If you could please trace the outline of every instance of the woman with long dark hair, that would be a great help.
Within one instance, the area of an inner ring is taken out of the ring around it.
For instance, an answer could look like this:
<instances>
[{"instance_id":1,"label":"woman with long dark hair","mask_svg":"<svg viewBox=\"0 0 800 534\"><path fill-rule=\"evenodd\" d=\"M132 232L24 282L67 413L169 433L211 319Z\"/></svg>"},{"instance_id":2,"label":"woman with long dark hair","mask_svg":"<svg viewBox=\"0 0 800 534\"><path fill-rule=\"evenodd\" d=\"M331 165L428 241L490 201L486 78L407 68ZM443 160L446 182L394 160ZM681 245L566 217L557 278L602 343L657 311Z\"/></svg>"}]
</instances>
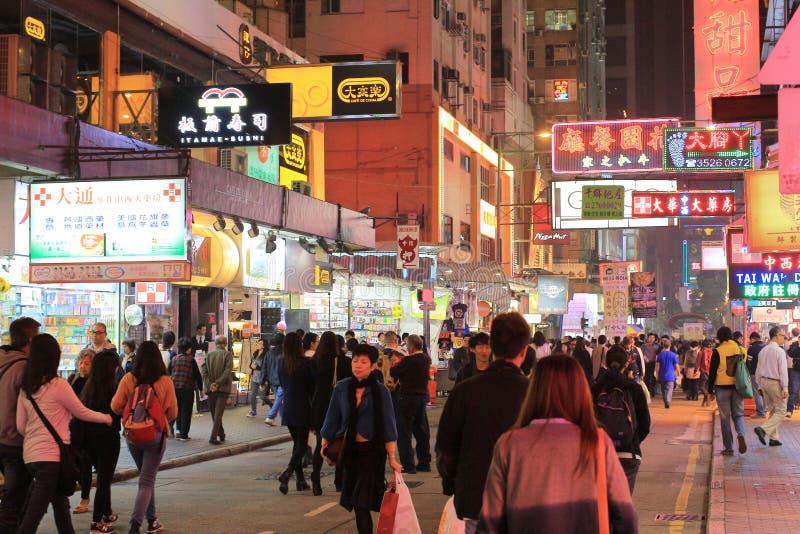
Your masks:
<instances>
[{"instance_id":1,"label":"woman with long dark hair","mask_svg":"<svg viewBox=\"0 0 800 534\"><path fill-rule=\"evenodd\" d=\"M312 370L314 374L314 391L312 399L312 412L311 427L316 433L316 443L313 453L313 468L311 476L312 491L315 496L322 494L320 475L323 461L321 455L321 439L319 432L324 421L335 383L338 381L334 375L337 367L340 349L335 332L327 331L321 335L312 360Z\"/></svg>"},{"instance_id":2,"label":"woman with long dark hair","mask_svg":"<svg viewBox=\"0 0 800 534\"><path fill-rule=\"evenodd\" d=\"M579 363L584 371L587 381L591 385L593 382L593 368L590 354L586 348L586 343L583 337L578 337L575 342L575 346L573 350L572 355Z\"/></svg>"},{"instance_id":3,"label":"woman with long dark hair","mask_svg":"<svg viewBox=\"0 0 800 534\"><path fill-rule=\"evenodd\" d=\"M122 414L130 399L139 386L148 385L152 388L163 409L166 420L161 423L155 438L148 443L135 443L127 441L128 448L139 471L138 489L130 521L130 534L139 534L144 518L148 519L147 532L151 534L162 531L163 527L156 517L155 494L154 489L157 472L166 447L166 436L169 431L167 421L175 419L177 415L177 404L174 386L166 370L158 345L151 341L145 341L137 348L131 372L124 376L111 402L111 408L117 414Z\"/></svg>"},{"instance_id":4,"label":"woman with long dark hair","mask_svg":"<svg viewBox=\"0 0 800 534\"><path fill-rule=\"evenodd\" d=\"M590 391L581 367L575 359L562 354L554 354L538 362L517 421L512 429L501 436L496 444L484 491L478 531L486 533L527 533L535 525L537 531L588 534L599 532L601 522L609 522L614 532L636 533L638 529L637 515L632 503L627 481L609 437L598 428ZM600 494L598 487L608 489Z\"/></svg>"},{"instance_id":5,"label":"woman with long dark hair","mask_svg":"<svg viewBox=\"0 0 800 534\"><path fill-rule=\"evenodd\" d=\"M342 491L339 504L349 511L355 510L357 530L359 534L371 534L373 530L371 511L379 512L385 486L384 474L387 458L394 472L400 472L402 467L395 457L397 432L393 405L389 389L378 381L374 372L379 355L377 348L361 343L353 350L352 365L352 377L340 381L334 389L328 411L321 430L323 454L329 442L344 435L344 445L336 465L342 464Z\"/></svg>"},{"instance_id":6,"label":"woman with long dark hair","mask_svg":"<svg viewBox=\"0 0 800 534\"><path fill-rule=\"evenodd\" d=\"M533 336L533 345L537 362L543 358L549 356L551 353L551 345L547 340L544 334L540 331L536 331Z\"/></svg>"},{"instance_id":7,"label":"woman with long dark hair","mask_svg":"<svg viewBox=\"0 0 800 534\"><path fill-rule=\"evenodd\" d=\"M92 522L90 528L92 532L112 532L110 525L119 518L111 509L111 484L120 451L120 426L119 417L111 411L111 401L117 389L116 375L119 364L119 357L115 350L103 349L95 355L90 373L81 394L80 399L87 408L111 415L113 422L111 426L88 423L81 423L82 445L81 450L88 459L90 468L94 466L97 473L97 479Z\"/></svg>"},{"instance_id":8,"label":"woman with long dark hair","mask_svg":"<svg viewBox=\"0 0 800 534\"><path fill-rule=\"evenodd\" d=\"M56 526L59 534L74 534L70 513L70 506L67 496L59 494L58 487L61 457L59 445L42 419L45 418L64 444L71 444L69 425L72 417L90 422L111 425L112 419L110 415L91 410L82 404L67 381L57 376L61 352L58 342L50 334L41 334L33 337L17 403L16 420L17 431L23 436L23 460L33 479L28 495L24 513L17 530L17 534L34 534L47 510L48 505L52 504Z\"/></svg>"},{"instance_id":9,"label":"woman with long dark hair","mask_svg":"<svg viewBox=\"0 0 800 534\"><path fill-rule=\"evenodd\" d=\"M311 424L311 401L314 389L314 377L310 358L305 356L302 337L297 332L290 332L284 339L280 371L280 383L283 390L283 404L282 425L287 426L293 439L293 449L290 461L286 469L279 477L279 490L285 495L288 491L288 483L293 473L297 476L296 485L297 491L304 491L311 489L305 481L303 470L303 458L308 446L309 431Z\"/></svg>"}]
</instances>

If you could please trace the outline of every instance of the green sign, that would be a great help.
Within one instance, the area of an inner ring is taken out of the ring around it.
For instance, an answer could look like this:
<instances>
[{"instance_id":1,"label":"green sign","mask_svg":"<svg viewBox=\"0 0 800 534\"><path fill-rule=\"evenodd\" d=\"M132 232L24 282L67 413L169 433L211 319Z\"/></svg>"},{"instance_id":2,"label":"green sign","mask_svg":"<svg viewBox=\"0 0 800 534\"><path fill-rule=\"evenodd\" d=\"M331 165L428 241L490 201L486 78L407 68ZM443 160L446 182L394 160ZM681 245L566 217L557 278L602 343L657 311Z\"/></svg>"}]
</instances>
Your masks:
<instances>
[{"instance_id":1,"label":"green sign","mask_svg":"<svg viewBox=\"0 0 800 534\"><path fill-rule=\"evenodd\" d=\"M624 186L616 185L586 185L582 187L582 219L624 219Z\"/></svg>"},{"instance_id":2,"label":"green sign","mask_svg":"<svg viewBox=\"0 0 800 534\"><path fill-rule=\"evenodd\" d=\"M730 127L728 128L664 128L663 133L663 168L667 171L740 171L754 168L753 128L747 127Z\"/></svg>"}]
</instances>

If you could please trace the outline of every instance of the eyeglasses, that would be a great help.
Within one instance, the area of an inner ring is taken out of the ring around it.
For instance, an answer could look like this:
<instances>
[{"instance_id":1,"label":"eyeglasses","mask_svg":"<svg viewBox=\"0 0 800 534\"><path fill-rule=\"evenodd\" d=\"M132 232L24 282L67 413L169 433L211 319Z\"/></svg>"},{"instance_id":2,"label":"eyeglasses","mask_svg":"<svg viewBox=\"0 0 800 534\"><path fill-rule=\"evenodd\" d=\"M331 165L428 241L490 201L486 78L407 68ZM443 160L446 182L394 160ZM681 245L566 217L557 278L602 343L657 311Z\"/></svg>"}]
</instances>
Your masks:
<instances>
[{"instance_id":1,"label":"eyeglasses","mask_svg":"<svg viewBox=\"0 0 800 534\"><path fill-rule=\"evenodd\" d=\"M106 334L106 331L93 331L95 330L91 331L91 334L96 335Z\"/></svg>"}]
</instances>

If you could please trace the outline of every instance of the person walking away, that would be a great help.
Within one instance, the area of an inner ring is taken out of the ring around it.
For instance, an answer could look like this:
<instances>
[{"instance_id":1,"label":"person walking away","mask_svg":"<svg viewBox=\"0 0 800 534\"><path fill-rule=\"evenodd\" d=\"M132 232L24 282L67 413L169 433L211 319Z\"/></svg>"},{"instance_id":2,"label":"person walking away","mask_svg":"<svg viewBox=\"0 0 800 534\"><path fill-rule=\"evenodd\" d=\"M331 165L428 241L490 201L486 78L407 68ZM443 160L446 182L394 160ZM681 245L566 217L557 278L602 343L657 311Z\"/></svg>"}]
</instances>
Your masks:
<instances>
[{"instance_id":1,"label":"person walking away","mask_svg":"<svg viewBox=\"0 0 800 534\"><path fill-rule=\"evenodd\" d=\"M215 340L216 349L208 353L202 365L201 373L209 401L213 422L209 443L215 445L225 442L226 436L222 421L232 383L232 355L228 350L228 341L226 336L217 336Z\"/></svg>"},{"instance_id":2,"label":"person walking away","mask_svg":"<svg viewBox=\"0 0 800 534\"><path fill-rule=\"evenodd\" d=\"M80 395L81 402L88 408L97 412L109 414L112 418L112 425L79 422L82 439L81 451L88 460L90 486L91 484L91 466L95 466L97 473L96 489L90 529L91 533L109 533L114 531L112 524L117 521L119 515L113 512L111 504L111 485L120 452L120 419L111 409L111 401L117 389L116 375L119 364L119 357L116 351L102 350L94 358L86 384Z\"/></svg>"},{"instance_id":3,"label":"person walking away","mask_svg":"<svg viewBox=\"0 0 800 534\"><path fill-rule=\"evenodd\" d=\"M272 346L265 356L265 360L263 365L262 382L271 386L275 392L275 398L264 424L271 426L275 426L275 418L280 414L282 415L284 391L281 386L279 373L281 365L283 347L285 336L282 331L278 331L273 340Z\"/></svg>"},{"instance_id":4,"label":"person walking away","mask_svg":"<svg viewBox=\"0 0 800 534\"><path fill-rule=\"evenodd\" d=\"M635 345L633 336L625 336L622 340L622 344L629 356L628 367L628 371L635 382L639 383L643 380L644 376L645 362L643 354L640 348Z\"/></svg>"},{"instance_id":5,"label":"person walking away","mask_svg":"<svg viewBox=\"0 0 800 534\"><path fill-rule=\"evenodd\" d=\"M72 510L73 514L87 513L90 500L90 492L92 484L92 461L84 447L81 420L73 419L70 424L70 430L73 449L76 454L79 471L79 482L81 493L80 503ZM75 393L79 398L86 383L92 367L92 362L96 352L92 349L84 348L78 353L78 371L70 375L67 380ZM116 375L112 384L116 387ZM117 370L119 367L119 359L117 355Z\"/></svg>"},{"instance_id":6,"label":"person walking away","mask_svg":"<svg viewBox=\"0 0 800 534\"><path fill-rule=\"evenodd\" d=\"M698 368L698 361L700 349L698 341L691 341L688 349L685 353L683 361L683 374L687 387L687 400L698 400L698 389L700 377L700 372Z\"/></svg>"},{"instance_id":7,"label":"person walking away","mask_svg":"<svg viewBox=\"0 0 800 534\"><path fill-rule=\"evenodd\" d=\"M595 381L601 373L601 370L605 370L607 366L605 360L608 349L606 336L601 334L598 338L597 343L591 354L592 366L592 376Z\"/></svg>"},{"instance_id":8,"label":"person walking away","mask_svg":"<svg viewBox=\"0 0 800 534\"><path fill-rule=\"evenodd\" d=\"M798 394L800 394L800 341L797 340L800 333L800 329L794 328L792 332L793 337L790 343L786 344L786 351L787 355L791 360L791 368L789 372L789 397L787 407L787 417L791 418L795 407L798 402Z\"/></svg>"},{"instance_id":9,"label":"person walking away","mask_svg":"<svg viewBox=\"0 0 800 534\"><path fill-rule=\"evenodd\" d=\"M731 430L731 418L737 433L738 449L740 454L746 453L747 449L745 438L744 409L744 399L738 392L735 387L736 366L738 361L746 358L743 350L732 338L732 333L730 327L722 326L717 331L718 346L713 350L710 365L708 387L711 401L717 400L721 430L723 439L723 449L722 454L728 456L733 455L733 438Z\"/></svg>"},{"instance_id":10,"label":"person walking away","mask_svg":"<svg viewBox=\"0 0 800 534\"><path fill-rule=\"evenodd\" d=\"M154 439L148 442L140 443L126 439L128 448L139 472L138 488L131 516L129 534L139 534L143 521L147 519L147 534L154 534L162 531L164 527L157 518L154 487L157 473L166 448L167 421L175 419L177 415L177 403L174 387L165 367L157 343L145 340L137 349L132 371L123 377L111 402L112 411L121 416L133 397L151 390L160 403L161 413L151 404L152 410L148 413L156 421L156 434Z\"/></svg>"},{"instance_id":11,"label":"person walking away","mask_svg":"<svg viewBox=\"0 0 800 534\"><path fill-rule=\"evenodd\" d=\"M755 427L754 431L762 444L766 445L769 437L769 446L781 446L783 442L779 440L778 428L786 413L786 403L789 396L788 391L789 382L786 355L782 346L785 336L781 328L776 326L769 330L770 342L760 352L758 356L758 366L756 370L756 380L760 387L769 412L769 418L759 427Z\"/></svg>"},{"instance_id":12,"label":"person walking away","mask_svg":"<svg viewBox=\"0 0 800 534\"><path fill-rule=\"evenodd\" d=\"M59 534L75 534L71 519L68 497L58 491L61 456L60 448L54 434L65 444L71 443L69 427L71 416L89 422L112 425L111 415L91 410L84 406L66 381L57 375L61 352L58 342L50 334L39 334L31 340L29 357L25 368L16 408L16 426L23 439L23 461L33 480L28 494L24 513L16 530L17 534L35 534L50 504L52 505L56 527Z\"/></svg>"},{"instance_id":13,"label":"person walking away","mask_svg":"<svg viewBox=\"0 0 800 534\"><path fill-rule=\"evenodd\" d=\"M551 353L551 346L544 334L540 331L536 331L533 336L533 342L535 353L536 360L537 362L543 358L549 356Z\"/></svg>"},{"instance_id":14,"label":"person walking away","mask_svg":"<svg viewBox=\"0 0 800 534\"><path fill-rule=\"evenodd\" d=\"M375 371L379 353L374 346L362 344L355 347L352 359L352 376L339 381L334 389L324 423L321 428L323 455L330 442L344 435L344 445L338 460L342 467L342 487L340 505L349 511L355 510L357 533L370 534L374 531L371 512L379 512L386 484L384 478L387 459L392 469L397 473L402 467L395 457L397 434L390 392L386 386L378 381Z\"/></svg>"},{"instance_id":15,"label":"person walking away","mask_svg":"<svg viewBox=\"0 0 800 534\"><path fill-rule=\"evenodd\" d=\"M30 484L31 478L23 462L23 438L17 429L16 422L17 402L28 357L32 338L39 334L40 323L30 317L20 317L9 324L9 337L8 344L0 346L0 466L4 479L3 490L0 494L0 533L15 533Z\"/></svg>"},{"instance_id":16,"label":"person walking away","mask_svg":"<svg viewBox=\"0 0 800 534\"><path fill-rule=\"evenodd\" d=\"M495 358L486 371L469 380L459 383L448 395L440 420L435 445L437 469L442 479L442 486L444 495L454 495L455 510L459 518L465 520L465 534L475 534L480 514L483 491L492 457L493 448L499 437L514 424L530 382L520 369L526 354L530 330L528 323L520 314L511 312L498 315L492 322L490 339Z\"/></svg>"},{"instance_id":17,"label":"person walking away","mask_svg":"<svg viewBox=\"0 0 800 534\"><path fill-rule=\"evenodd\" d=\"M618 458L626 476L631 494L633 493L637 476L642 460L641 444L650 432L651 419L646 397L642 387L622 373L627 360L627 354L618 346L610 348L606 356L608 369L591 389L597 418L599 422L606 430L614 443ZM616 416L622 414L622 419Z\"/></svg>"},{"instance_id":18,"label":"person walking away","mask_svg":"<svg viewBox=\"0 0 800 534\"><path fill-rule=\"evenodd\" d=\"M699 385L699 389L704 397L701 406L704 407L708 405L708 380L710 369L710 363L713 350L710 346L710 342L704 339L699 354L697 364L698 370L700 374Z\"/></svg>"},{"instance_id":19,"label":"person walking away","mask_svg":"<svg viewBox=\"0 0 800 534\"><path fill-rule=\"evenodd\" d=\"M292 454L288 465L284 472L279 476L279 490L285 495L288 491L288 483L293 473L296 475L296 491L305 491L311 488L305 481L303 470L303 460L308 444L309 429L311 424L311 402L314 390L314 377L310 359L305 356L301 335L292 331L285 336L283 347L280 371L280 383L283 390L283 404L282 425L288 426L293 442Z\"/></svg>"},{"instance_id":20,"label":"person walking away","mask_svg":"<svg viewBox=\"0 0 800 534\"><path fill-rule=\"evenodd\" d=\"M760 388L757 381L756 372L758 365L759 353L766 345L761 339L760 332L754 331L749 336L750 343L747 352L747 367L750 375L752 388L754 393L754 398L756 406L756 413L754 417L762 418L766 417L765 402L760 392Z\"/></svg>"},{"instance_id":21,"label":"person walking away","mask_svg":"<svg viewBox=\"0 0 800 534\"><path fill-rule=\"evenodd\" d=\"M660 352L659 347L656 341L658 337L653 333L649 333L644 344L643 344L641 348L645 361L645 383L650 393L651 397L656 394L656 389L655 366L658 353Z\"/></svg>"},{"instance_id":22,"label":"person walking away","mask_svg":"<svg viewBox=\"0 0 800 534\"><path fill-rule=\"evenodd\" d=\"M168 331L163 333L162 339L161 352L165 365L168 369L173 358L176 356L177 352L174 347L176 340L175 332Z\"/></svg>"},{"instance_id":23,"label":"person walking away","mask_svg":"<svg viewBox=\"0 0 800 534\"><path fill-rule=\"evenodd\" d=\"M490 344L490 336L483 332L471 335L469 342L469 347L472 354L474 354L474 361L464 365L458 373L455 380L455 385L467 379L480 374L489 368L491 361L492 350Z\"/></svg>"},{"instance_id":24,"label":"person walking away","mask_svg":"<svg viewBox=\"0 0 800 534\"><path fill-rule=\"evenodd\" d=\"M176 438L182 442L190 439L190 431L195 392L204 382L193 353L193 344L191 338L183 337L178 342L178 351L175 357L170 361L169 372L175 391L177 406L177 416L176 423L179 433Z\"/></svg>"},{"instance_id":25,"label":"person walking away","mask_svg":"<svg viewBox=\"0 0 800 534\"><path fill-rule=\"evenodd\" d=\"M410 354L398 361L390 370L390 374L399 384L398 408L401 415L404 432L399 433L398 446L404 473L429 472L431 468L430 433L426 407L430 399L428 389L429 371L431 364L431 359L422 352L422 339L416 335L410 335L406 342ZM411 445L412 434L416 442L417 466L414 462L414 451Z\"/></svg>"},{"instance_id":26,"label":"person walking away","mask_svg":"<svg viewBox=\"0 0 800 534\"><path fill-rule=\"evenodd\" d=\"M587 382L590 386L593 382L593 369L591 356L586 347L585 339L582 337L577 337L575 341L575 346L572 352L572 356L579 362L586 376Z\"/></svg>"},{"instance_id":27,"label":"person walking away","mask_svg":"<svg viewBox=\"0 0 800 534\"><path fill-rule=\"evenodd\" d=\"M322 494L320 479L323 460L321 454L322 439L320 433L331 399L335 384L338 380L336 374L340 349L334 332L326 331L321 335L319 343L312 358L312 371L314 375L314 390L312 400L312 410L311 427L315 432L317 438L313 454L311 479L313 495L317 496Z\"/></svg>"},{"instance_id":28,"label":"person walking away","mask_svg":"<svg viewBox=\"0 0 800 534\"><path fill-rule=\"evenodd\" d=\"M677 354L671 351L671 340L662 338L661 343L662 351L657 355L655 373L662 390L664 405L669 410L676 381L680 374L679 360Z\"/></svg>"},{"instance_id":29,"label":"person walking away","mask_svg":"<svg viewBox=\"0 0 800 534\"><path fill-rule=\"evenodd\" d=\"M262 378L264 358L269 347L268 341L262 337L258 339L256 349L253 353L250 364L250 410L246 416L253 417L257 416L257 408L259 392L262 391Z\"/></svg>"},{"instance_id":30,"label":"person walking away","mask_svg":"<svg viewBox=\"0 0 800 534\"><path fill-rule=\"evenodd\" d=\"M582 369L576 359L562 355L552 355L539 363L515 424L512 429L501 436L495 447L484 491L478 532L490 534L521 534L533 531L583 534L600 532L600 515L610 521L605 531L638 533L637 512L632 503L628 483L611 440L598 426L593 410L591 394ZM607 488L604 495L598 495L598 485ZM554 462L553 453L557 449L558 460ZM602 510L597 507L607 502Z\"/></svg>"}]
</instances>

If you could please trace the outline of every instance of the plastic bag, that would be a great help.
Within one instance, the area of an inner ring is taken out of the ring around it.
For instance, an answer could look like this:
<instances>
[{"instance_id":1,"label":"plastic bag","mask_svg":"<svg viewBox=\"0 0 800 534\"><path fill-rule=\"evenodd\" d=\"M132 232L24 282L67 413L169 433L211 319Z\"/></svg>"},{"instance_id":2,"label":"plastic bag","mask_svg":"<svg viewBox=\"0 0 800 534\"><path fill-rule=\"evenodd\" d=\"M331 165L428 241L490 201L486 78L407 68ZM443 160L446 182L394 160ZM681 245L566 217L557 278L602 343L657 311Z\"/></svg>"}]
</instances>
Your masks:
<instances>
[{"instance_id":1,"label":"plastic bag","mask_svg":"<svg viewBox=\"0 0 800 534\"><path fill-rule=\"evenodd\" d=\"M465 534L465 525L464 521L458 518L454 504L454 497L451 496L445 504L438 529L438 534Z\"/></svg>"},{"instance_id":2,"label":"plastic bag","mask_svg":"<svg viewBox=\"0 0 800 534\"><path fill-rule=\"evenodd\" d=\"M422 534L421 530L411 497L410 492L400 473L395 472L393 482L385 493L381 507L377 531L378 534Z\"/></svg>"}]
</instances>

